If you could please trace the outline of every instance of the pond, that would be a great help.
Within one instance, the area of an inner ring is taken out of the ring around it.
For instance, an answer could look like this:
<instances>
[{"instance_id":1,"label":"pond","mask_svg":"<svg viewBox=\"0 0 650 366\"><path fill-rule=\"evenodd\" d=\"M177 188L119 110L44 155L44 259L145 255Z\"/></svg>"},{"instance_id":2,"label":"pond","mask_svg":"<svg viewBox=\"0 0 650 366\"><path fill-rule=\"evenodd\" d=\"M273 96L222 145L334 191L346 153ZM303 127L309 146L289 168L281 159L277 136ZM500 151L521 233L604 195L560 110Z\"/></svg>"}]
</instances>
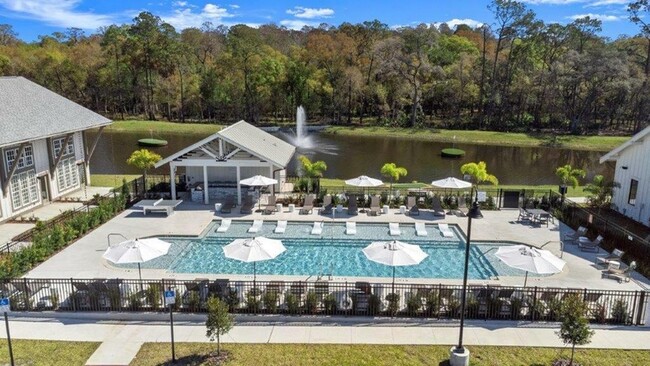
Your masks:
<instances>
[{"instance_id":1,"label":"pond","mask_svg":"<svg viewBox=\"0 0 650 366\"><path fill-rule=\"evenodd\" d=\"M490 172L498 177L501 184L524 184L537 185L558 183L554 171L558 166L566 164L587 169L589 181L595 174L602 174L609 178L613 178L613 164L599 164L598 160L603 153L599 152L540 147L519 147L487 145L455 144L455 147L465 150L467 155L459 159L441 158L440 149L450 147L451 143L420 141L412 141L400 138L382 137L358 137L311 133L311 148L300 148L288 168L288 175L295 175L297 165L296 158L299 154L305 154L313 160L324 160L328 167L324 177L348 179L363 174L380 178L379 170L384 163L391 161L408 169L408 175L400 181L407 182L415 181L426 182L450 176L460 177L459 168L463 163L477 161L485 161ZM138 174L142 172L126 164L127 159L133 150L138 149L137 140L146 136L141 133L119 132L104 132L99 142L91 162L91 173L96 174ZM157 134L155 138L162 138L170 141L167 146L150 149L165 157L205 137L205 134ZM168 174L168 168L164 167L152 173ZM279 132L278 137L289 140L289 135ZM95 137L91 132L88 137Z\"/></svg>"}]
</instances>

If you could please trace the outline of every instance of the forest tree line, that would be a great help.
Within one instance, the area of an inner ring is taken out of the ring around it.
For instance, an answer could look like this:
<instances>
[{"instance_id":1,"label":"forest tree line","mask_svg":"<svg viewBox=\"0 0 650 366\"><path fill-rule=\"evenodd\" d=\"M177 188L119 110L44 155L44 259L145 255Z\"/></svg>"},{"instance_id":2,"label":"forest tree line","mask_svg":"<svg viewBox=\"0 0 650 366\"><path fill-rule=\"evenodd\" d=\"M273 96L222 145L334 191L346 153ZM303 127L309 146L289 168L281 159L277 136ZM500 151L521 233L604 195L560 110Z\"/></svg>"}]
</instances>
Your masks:
<instances>
[{"instance_id":1,"label":"forest tree line","mask_svg":"<svg viewBox=\"0 0 650 366\"><path fill-rule=\"evenodd\" d=\"M611 40L601 36L601 21L585 17L568 24L546 24L520 1L495 0L488 6L496 21L479 27L422 24L417 26L393 29L377 20L356 24L344 23L337 27L324 24L295 31L271 24L253 28L243 25L228 27L206 23L200 28L177 30L153 14L143 11L129 24L107 26L91 36L76 28L39 37L38 41L28 43L21 41L10 25L0 25L0 75L22 75L100 113L116 119L135 118L225 122L244 119L255 124L294 120L296 105L306 106L310 120L329 123L417 127L434 125L449 128L509 131L553 130L558 132L591 133L602 131L637 131L649 123L650 115L650 33L648 0L628 4L629 21L639 25L639 35Z\"/></svg>"}]
</instances>

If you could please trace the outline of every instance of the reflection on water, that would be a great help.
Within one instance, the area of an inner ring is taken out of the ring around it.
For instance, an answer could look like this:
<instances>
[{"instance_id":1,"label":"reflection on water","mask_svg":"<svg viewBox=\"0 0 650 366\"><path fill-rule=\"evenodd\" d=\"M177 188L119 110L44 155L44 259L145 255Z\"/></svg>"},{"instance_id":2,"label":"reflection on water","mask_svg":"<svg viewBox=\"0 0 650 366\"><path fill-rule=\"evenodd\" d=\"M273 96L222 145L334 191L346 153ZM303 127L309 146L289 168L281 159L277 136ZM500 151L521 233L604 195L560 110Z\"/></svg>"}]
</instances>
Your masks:
<instances>
[{"instance_id":1,"label":"reflection on water","mask_svg":"<svg viewBox=\"0 0 650 366\"><path fill-rule=\"evenodd\" d=\"M413 141L398 138L370 137L354 137L311 133L312 147L307 149L299 148L297 154L305 154L313 160L323 160L329 165L324 177L346 179L364 174L380 178L379 170L384 163L393 162L408 169L408 175L401 180L405 182L416 181L425 182L450 176L460 176L459 167L466 162L483 160L487 163L489 171L498 177L501 184L557 184L557 179L554 172L558 166L566 164L586 169L589 173L588 180L598 173L613 178L613 164L598 164L602 152L582 151L573 151L568 149L494 146L459 144L455 146L466 151L466 155L460 159L442 159L439 151L452 143ZM139 133L104 132L92 158L91 172L97 174L141 173L138 169L128 166L126 161L132 151L138 148L137 140L142 137ZM151 149L165 157L205 137L201 134L160 134L169 142L168 146ZM294 175L297 166L295 156L288 169L290 175ZM163 167L153 173L168 174L168 167ZM286 135L278 133L279 138L287 139Z\"/></svg>"}]
</instances>

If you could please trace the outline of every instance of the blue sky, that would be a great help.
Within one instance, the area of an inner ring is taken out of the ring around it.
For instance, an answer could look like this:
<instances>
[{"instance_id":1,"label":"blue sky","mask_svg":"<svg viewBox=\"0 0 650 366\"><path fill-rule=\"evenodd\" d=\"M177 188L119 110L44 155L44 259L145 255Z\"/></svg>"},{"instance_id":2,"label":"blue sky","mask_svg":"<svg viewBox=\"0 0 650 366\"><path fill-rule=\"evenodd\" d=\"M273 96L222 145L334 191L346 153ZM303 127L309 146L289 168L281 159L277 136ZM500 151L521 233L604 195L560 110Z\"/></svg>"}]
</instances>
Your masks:
<instances>
[{"instance_id":1,"label":"blue sky","mask_svg":"<svg viewBox=\"0 0 650 366\"><path fill-rule=\"evenodd\" d=\"M0 23L10 23L23 39L29 41L37 39L38 35L50 33L72 27L85 29L87 33L92 33L102 26L114 23L128 23L141 11L149 11L159 16L179 29L200 25L207 20L217 24L231 25L241 23L253 25L272 23L298 29L305 25L317 25L323 22L335 25L345 22L357 23L366 20L378 19L392 27L429 23L447 22L452 25L463 23L473 26L494 21L487 7L489 0L348 0L295 1L277 0L230 0L223 2L212 0L15 0L0 0ZM636 26L628 21L626 9L627 0L522 0L545 22L569 23L573 18L588 15L603 20L603 36L614 38L623 35L634 35L637 31Z\"/></svg>"}]
</instances>

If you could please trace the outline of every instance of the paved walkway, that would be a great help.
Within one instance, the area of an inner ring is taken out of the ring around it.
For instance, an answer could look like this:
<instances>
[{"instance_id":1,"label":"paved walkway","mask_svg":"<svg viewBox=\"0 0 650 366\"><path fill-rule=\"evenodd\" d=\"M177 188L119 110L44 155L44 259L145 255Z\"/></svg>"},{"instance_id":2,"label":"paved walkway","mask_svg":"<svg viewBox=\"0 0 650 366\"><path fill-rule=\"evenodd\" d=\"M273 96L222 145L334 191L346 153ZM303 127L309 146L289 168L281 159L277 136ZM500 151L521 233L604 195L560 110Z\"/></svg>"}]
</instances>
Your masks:
<instances>
[{"instance_id":1,"label":"paved walkway","mask_svg":"<svg viewBox=\"0 0 650 366\"><path fill-rule=\"evenodd\" d=\"M424 344L453 345L458 341L458 322L407 321L403 319L370 321L370 319L330 318L291 318L284 317L265 322L245 322L251 318L243 318L223 339L223 343L367 344ZM80 314L73 318L60 317L54 318L23 318L16 316L10 317L10 332L15 339L36 339L103 342L88 361L87 365L128 365L145 342L170 342L170 328L165 314L152 315L158 319L124 321L89 319ZM559 347L564 346L555 334L558 328L557 324L469 321L465 330L464 340L467 345ZM588 348L631 349L647 349L650 342L650 327L595 327L595 334ZM175 341L180 342L208 342L205 336L204 315L179 315L175 322ZM6 337L4 327L0 327L0 337Z\"/></svg>"}]
</instances>

